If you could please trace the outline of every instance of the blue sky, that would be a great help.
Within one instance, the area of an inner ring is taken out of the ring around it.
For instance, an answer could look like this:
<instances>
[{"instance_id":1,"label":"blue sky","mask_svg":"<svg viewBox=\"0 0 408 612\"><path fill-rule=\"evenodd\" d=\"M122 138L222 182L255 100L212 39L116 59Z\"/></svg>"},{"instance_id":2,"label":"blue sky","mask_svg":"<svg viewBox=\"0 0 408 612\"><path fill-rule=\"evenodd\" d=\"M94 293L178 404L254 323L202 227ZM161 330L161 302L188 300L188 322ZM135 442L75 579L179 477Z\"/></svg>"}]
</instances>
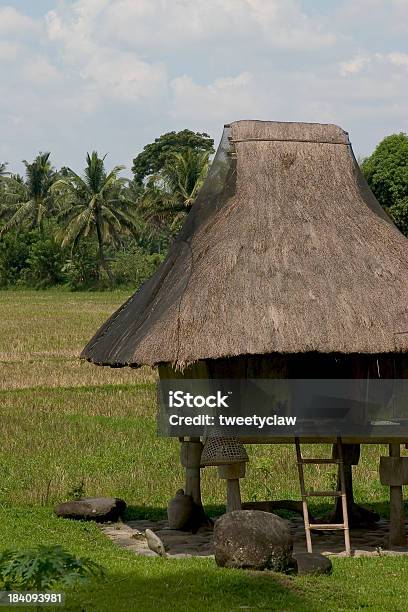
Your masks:
<instances>
[{"instance_id":1,"label":"blue sky","mask_svg":"<svg viewBox=\"0 0 408 612\"><path fill-rule=\"evenodd\" d=\"M379 140L390 133L408 130L408 0L34 0L0 1L0 161L9 161L12 171L22 171L21 159L31 159L40 151L51 151L55 166L68 165L80 172L86 152L95 149L108 155L108 164L124 163L129 169L133 158L145 144L166 131L188 128L209 133L218 141L224 123L243 118L295 121L336 122L349 132L357 157L370 153Z\"/></svg>"}]
</instances>

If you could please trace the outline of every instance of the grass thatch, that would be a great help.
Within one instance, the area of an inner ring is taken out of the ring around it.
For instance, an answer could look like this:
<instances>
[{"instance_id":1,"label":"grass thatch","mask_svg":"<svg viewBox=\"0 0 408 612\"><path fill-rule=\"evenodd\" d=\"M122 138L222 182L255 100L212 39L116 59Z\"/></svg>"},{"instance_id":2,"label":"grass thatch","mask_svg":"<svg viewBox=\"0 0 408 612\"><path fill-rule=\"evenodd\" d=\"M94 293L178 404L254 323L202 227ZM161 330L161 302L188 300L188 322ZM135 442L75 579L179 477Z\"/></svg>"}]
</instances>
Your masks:
<instances>
[{"instance_id":1,"label":"grass thatch","mask_svg":"<svg viewBox=\"0 0 408 612\"><path fill-rule=\"evenodd\" d=\"M95 363L111 365L135 365L168 362L180 366L200 360L249 354L290 353L394 353L408 350L408 241L390 221L370 191L358 168L345 132L333 125L239 121L226 128L220 147L206 182L167 258L157 272L98 332L84 350L83 356Z\"/></svg>"}]
</instances>

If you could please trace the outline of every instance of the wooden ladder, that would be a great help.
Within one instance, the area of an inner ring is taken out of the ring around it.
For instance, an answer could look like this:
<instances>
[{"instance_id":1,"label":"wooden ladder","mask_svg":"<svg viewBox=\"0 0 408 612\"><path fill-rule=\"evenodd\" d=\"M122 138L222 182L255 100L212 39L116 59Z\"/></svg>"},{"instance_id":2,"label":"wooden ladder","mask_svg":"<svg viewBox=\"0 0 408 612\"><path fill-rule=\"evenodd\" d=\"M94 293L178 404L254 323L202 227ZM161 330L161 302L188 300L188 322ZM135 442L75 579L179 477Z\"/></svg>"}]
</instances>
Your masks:
<instances>
[{"instance_id":1,"label":"wooden ladder","mask_svg":"<svg viewBox=\"0 0 408 612\"><path fill-rule=\"evenodd\" d=\"M297 462L302 500L302 505L307 547L309 553L313 553L311 535L311 530L344 530L344 535L346 555L350 556L351 552L348 515L345 482L343 456L341 438L337 437L337 459L317 458L304 458L301 452L300 439L296 436L295 441L297 457ZM322 491L307 491L305 486L304 469L304 464L334 464L338 465L340 480L340 490ZM342 506L343 522L336 524L310 524L307 500L311 496L326 497L341 497L342 501Z\"/></svg>"}]
</instances>

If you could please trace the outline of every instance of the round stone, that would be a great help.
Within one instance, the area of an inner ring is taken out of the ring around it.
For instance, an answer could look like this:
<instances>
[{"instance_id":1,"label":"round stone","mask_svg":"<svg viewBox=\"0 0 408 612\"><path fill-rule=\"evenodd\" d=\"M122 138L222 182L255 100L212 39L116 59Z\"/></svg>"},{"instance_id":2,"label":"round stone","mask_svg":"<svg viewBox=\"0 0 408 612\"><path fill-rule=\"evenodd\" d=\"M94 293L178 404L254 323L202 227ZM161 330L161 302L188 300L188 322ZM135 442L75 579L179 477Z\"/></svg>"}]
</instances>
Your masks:
<instances>
[{"instance_id":1,"label":"round stone","mask_svg":"<svg viewBox=\"0 0 408 612\"><path fill-rule=\"evenodd\" d=\"M214 532L214 552L217 565L224 567L260 570L266 569L276 571L287 572L295 569L296 564L292 556L293 546L293 541L290 531L289 522L271 513L255 510L242 510L228 513L224 515L215 523Z\"/></svg>"}]
</instances>

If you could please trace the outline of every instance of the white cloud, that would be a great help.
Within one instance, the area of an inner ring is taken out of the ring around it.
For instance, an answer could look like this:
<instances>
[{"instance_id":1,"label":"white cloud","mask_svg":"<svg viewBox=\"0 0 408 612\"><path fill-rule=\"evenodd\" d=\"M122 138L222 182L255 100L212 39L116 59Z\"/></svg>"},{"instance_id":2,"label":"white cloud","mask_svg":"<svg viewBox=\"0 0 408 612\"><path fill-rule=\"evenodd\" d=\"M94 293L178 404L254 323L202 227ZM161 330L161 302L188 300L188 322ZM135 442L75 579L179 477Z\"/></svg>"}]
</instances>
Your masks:
<instances>
[{"instance_id":1,"label":"white cloud","mask_svg":"<svg viewBox=\"0 0 408 612\"><path fill-rule=\"evenodd\" d=\"M336 37L303 13L298 2L294 0L201 0L102 0L77 0L74 4L61 3L45 16L49 40L55 45L65 65L72 74L80 77L87 88L99 92L99 100L112 99L130 103L165 96L169 84L168 69L165 63L166 49L179 48L185 52L189 44L208 43L208 53L213 52L214 41L231 40L231 45L240 45L251 37L254 43L268 47L292 50L332 45ZM253 102L248 84L242 82L242 76L230 78L227 71L203 85L197 85L193 76L172 75L171 90L174 97L172 116L181 116L182 108L190 116L199 116L200 100L212 101L207 110L211 116L219 116L229 105L246 113ZM195 99L196 108L187 107L185 100ZM163 59L153 59L160 52Z\"/></svg>"},{"instance_id":2,"label":"white cloud","mask_svg":"<svg viewBox=\"0 0 408 612\"><path fill-rule=\"evenodd\" d=\"M357 74L363 70L365 66L369 64L371 60L368 56L357 56L352 59L348 61L344 62L340 62L339 69L340 75L344 77L353 74Z\"/></svg>"},{"instance_id":3,"label":"white cloud","mask_svg":"<svg viewBox=\"0 0 408 612\"><path fill-rule=\"evenodd\" d=\"M45 56L37 55L39 56L29 58L23 67L23 75L29 80L35 83L42 84L52 81L56 81L60 79L61 75L55 66Z\"/></svg>"},{"instance_id":4,"label":"white cloud","mask_svg":"<svg viewBox=\"0 0 408 612\"><path fill-rule=\"evenodd\" d=\"M34 31L38 29L38 26L34 20L20 12L11 6L0 7L0 36L13 36L26 33L28 31Z\"/></svg>"},{"instance_id":5,"label":"white cloud","mask_svg":"<svg viewBox=\"0 0 408 612\"><path fill-rule=\"evenodd\" d=\"M408 33L408 0L390 0L391 4L391 11L388 2L386 2L387 6L388 13L391 17L395 31L398 32Z\"/></svg>"},{"instance_id":6,"label":"white cloud","mask_svg":"<svg viewBox=\"0 0 408 612\"><path fill-rule=\"evenodd\" d=\"M101 51L88 58L81 70L81 76L87 81L97 85L101 95L124 101L130 102L162 95L167 85L166 71L162 64L150 64L139 59L133 54L124 52L108 53Z\"/></svg>"},{"instance_id":7,"label":"white cloud","mask_svg":"<svg viewBox=\"0 0 408 612\"><path fill-rule=\"evenodd\" d=\"M302 12L298 3L291 0L286 1L274 0L267 2L263 0L246 0L251 17L267 37L270 45L288 49L303 49L308 50L328 46L334 44L337 36L331 31L326 31L317 18L311 19Z\"/></svg>"},{"instance_id":8,"label":"white cloud","mask_svg":"<svg viewBox=\"0 0 408 612\"><path fill-rule=\"evenodd\" d=\"M217 79L212 83L205 85L198 84L189 76L185 75L174 79L170 85L173 94L171 112L172 116L189 120L201 120L205 117L212 121L218 120L221 124L228 120L250 116L259 111L258 105L254 93L254 83L252 74L245 72L233 77L226 77Z\"/></svg>"},{"instance_id":9,"label":"white cloud","mask_svg":"<svg viewBox=\"0 0 408 612\"><path fill-rule=\"evenodd\" d=\"M323 8L298 0L56 0L53 9L39 19L33 19L9 6L0 8L0 77L5 95L0 98L0 128L2 132L0 155L10 160L27 158L41 149L55 151L61 162L80 168L85 150L93 148L112 151L112 163L129 162L143 145L163 132L188 127L216 135L226 121L242 118L336 122L349 130L359 152L367 153L383 133L408 129L406 114L408 95L406 36L408 0L345 0L341 3L319 3ZM36 1L31 12L40 14L40 3Z\"/></svg>"},{"instance_id":10,"label":"white cloud","mask_svg":"<svg viewBox=\"0 0 408 612\"><path fill-rule=\"evenodd\" d=\"M381 53L377 52L370 55L360 56L362 55L356 56L350 60L341 62L339 64L339 72L342 77L346 77L351 75L355 75L374 68L376 71L387 66L392 69L408 69L408 54L401 52ZM385 80L390 80L390 76ZM376 75L380 76L379 71Z\"/></svg>"},{"instance_id":11,"label":"white cloud","mask_svg":"<svg viewBox=\"0 0 408 612\"><path fill-rule=\"evenodd\" d=\"M386 56L389 62L394 65L408 69L408 53L395 52L391 53Z\"/></svg>"},{"instance_id":12,"label":"white cloud","mask_svg":"<svg viewBox=\"0 0 408 612\"><path fill-rule=\"evenodd\" d=\"M359 32L364 37L367 35L381 45L385 37L394 37L408 32L408 4L407 0L343 0L339 5L336 16L336 24L337 28L343 27L347 29L349 34Z\"/></svg>"},{"instance_id":13,"label":"white cloud","mask_svg":"<svg viewBox=\"0 0 408 612\"><path fill-rule=\"evenodd\" d=\"M391 3L396 0L343 0L339 9L340 15L344 16L348 19L359 19L363 17L369 18L384 7L389 7Z\"/></svg>"},{"instance_id":14,"label":"white cloud","mask_svg":"<svg viewBox=\"0 0 408 612\"><path fill-rule=\"evenodd\" d=\"M333 44L336 36L315 19L310 19L301 9L299 3L294 0L139 0L117 0L109 4L101 24L101 30L106 40L121 40L132 46L145 45L149 47L181 47L192 41L195 44L223 36L232 39L250 34L260 36L266 45L283 49L314 48Z\"/></svg>"},{"instance_id":15,"label":"white cloud","mask_svg":"<svg viewBox=\"0 0 408 612\"><path fill-rule=\"evenodd\" d=\"M0 61L6 62L10 62L16 59L19 51L19 48L17 44L5 41L4 42L0 41Z\"/></svg>"},{"instance_id":16,"label":"white cloud","mask_svg":"<svg viewBox=\"0 0 408 612\"><path fill-rule=\"evenodd\" d=\"M81 78L88 86L97 90L101 101L106 98L132 102L158 95L166 88L167 80L165 66L160 62L146 62L134 53L122 50L114 45L103 44L99 39L97 33L98 29L95 21L109 3L109 0L98 1L92 0L81 0L73 6L72 12L66 12L50 11L46 17L47 29L50 40L60 44L60 52L63 60L72 72Z\"/></svg>"},{"instance_id":17,"label":"white cloud","mask_svg":"<svg viewBox=\"0 0 408 612\"><path fill-rule=\"evenodd\" d=\"M50 10L45 16L45 21L47 28L48 35L51 41L56 41L64 38L64 34L63 30L62 21L59 15L56 10Z\"/></svg>"}]
</instances>

